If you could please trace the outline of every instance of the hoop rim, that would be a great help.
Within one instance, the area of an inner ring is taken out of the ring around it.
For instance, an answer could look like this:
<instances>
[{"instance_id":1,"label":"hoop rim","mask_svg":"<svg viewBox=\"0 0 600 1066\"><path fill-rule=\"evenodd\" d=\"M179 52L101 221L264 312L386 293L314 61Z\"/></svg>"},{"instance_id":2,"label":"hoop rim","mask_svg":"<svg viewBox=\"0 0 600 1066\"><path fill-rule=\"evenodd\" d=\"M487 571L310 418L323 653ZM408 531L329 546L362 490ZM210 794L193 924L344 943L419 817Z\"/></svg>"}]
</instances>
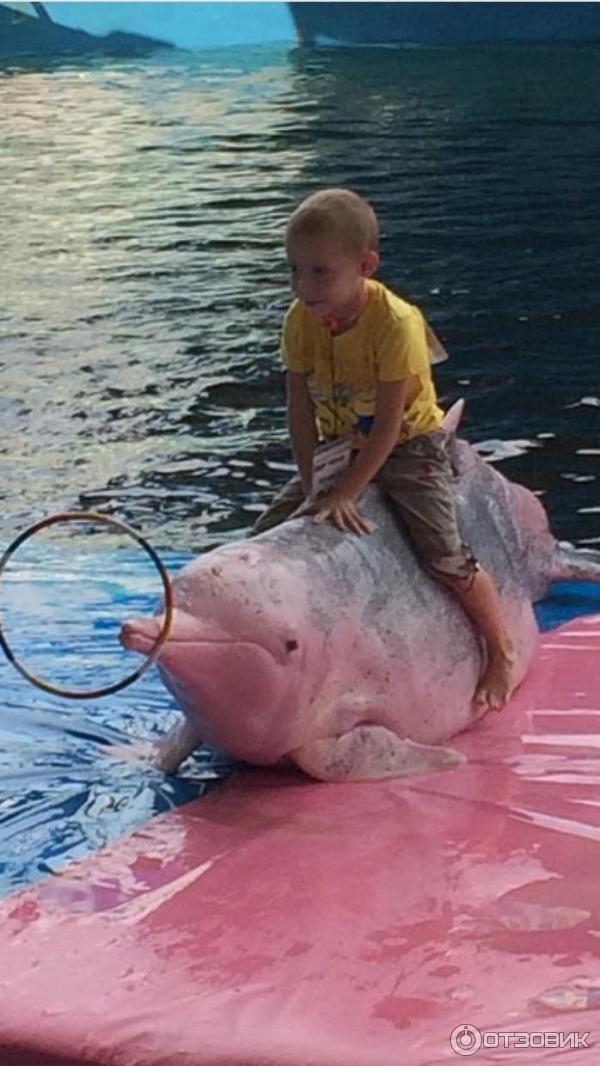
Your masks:
<instances>
[{"instance_id":1,"label":"hoop rim","mask_svg":"<svg viewBox=\"0 0 600 1066\"><path fill-rule=\"evenodd\" d=\"M38 677L21 664L15 655L4 633L0 615L0 646L7 659L22 676L34 686L48 693L67 699L89 699L98 698L119 692L140 678L156 661L169 636L172 624L174 607L173 589L169 575L157 552L139 532L122 520L100 512L88 511L67 511L54 513L28 527L15 537L0 558L0 582L9 561L21 545L43 529L60 523L77 522L90 522L108 526L119 532L126 533L142 547L150 557L160 577L164 593L164 620L160 631L150 651L140 666L119 681L97 689L79 690L59 687Z\"/></svg>"}]
</instances>

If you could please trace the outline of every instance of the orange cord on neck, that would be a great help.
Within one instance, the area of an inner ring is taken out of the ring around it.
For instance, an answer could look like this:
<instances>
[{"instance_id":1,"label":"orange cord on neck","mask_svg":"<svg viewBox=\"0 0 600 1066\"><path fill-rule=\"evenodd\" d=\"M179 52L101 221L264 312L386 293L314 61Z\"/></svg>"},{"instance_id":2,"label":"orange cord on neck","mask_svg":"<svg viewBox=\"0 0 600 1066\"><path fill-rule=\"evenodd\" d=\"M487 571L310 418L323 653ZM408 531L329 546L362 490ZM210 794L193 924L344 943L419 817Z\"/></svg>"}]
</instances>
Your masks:
<instances>
[{"instance_id":1,"label":"orange cord on neck","mask_svg":"<svg viewBox=\"0 0 600 1066\"><path fill-rule=\"evenodd\" d=\"M322 324L327 331L331 333L336 333L342 326L345 329L350 328L358 319L364 310L369 301L371 294L371 288L367 281L366 287L361 304L355 316L346 322L333 315L326 315L321 318Z\"/></svg>"}]
</instances>

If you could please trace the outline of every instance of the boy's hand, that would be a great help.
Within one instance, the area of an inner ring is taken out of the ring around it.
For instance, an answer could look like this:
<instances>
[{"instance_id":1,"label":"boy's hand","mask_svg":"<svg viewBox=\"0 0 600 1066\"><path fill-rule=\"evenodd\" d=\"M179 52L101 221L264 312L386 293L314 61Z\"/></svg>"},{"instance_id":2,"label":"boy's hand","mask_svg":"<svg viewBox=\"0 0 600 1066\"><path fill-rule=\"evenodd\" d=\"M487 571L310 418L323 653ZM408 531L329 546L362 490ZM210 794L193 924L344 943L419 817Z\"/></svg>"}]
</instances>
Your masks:
<instances>
[{"instance_id":1,"label":"boy's hand","mask_svg":"<svg viewBox=\"0 0 600 1066\"><path fill-rule=\"evenodd\" d=\"M321 523L326 520L330 520L340 531L350 531L360 535L372 533L372 526L360 513L353 498L338 492L333 491L311 503L310 512L314 514L314 523Z\"/></svg>"}]
</instances>

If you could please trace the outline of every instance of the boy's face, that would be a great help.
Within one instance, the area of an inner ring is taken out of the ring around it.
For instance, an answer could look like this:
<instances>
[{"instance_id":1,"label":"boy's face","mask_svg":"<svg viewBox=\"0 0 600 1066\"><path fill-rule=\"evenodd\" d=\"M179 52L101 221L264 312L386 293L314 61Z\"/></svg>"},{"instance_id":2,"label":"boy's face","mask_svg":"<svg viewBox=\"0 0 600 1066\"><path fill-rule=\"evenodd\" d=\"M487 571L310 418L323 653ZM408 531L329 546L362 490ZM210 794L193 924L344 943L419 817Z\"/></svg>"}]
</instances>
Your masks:
<instances>
[{"instance_id":1,"label":"boy's face","mask_svg":"<svg viewBox=\"0 0 600 1066\"><path fill-rule=\"evenodd\" d=\"M359 311L364 297L365 278L371 276L378 263L377 252L367 252L362 255L345 247L333 237L303 235L294 237L288 242L287 251L294 294L314 316L320 318L330 315L342 320L351 317Z\"/></svg>"}]
</instances>

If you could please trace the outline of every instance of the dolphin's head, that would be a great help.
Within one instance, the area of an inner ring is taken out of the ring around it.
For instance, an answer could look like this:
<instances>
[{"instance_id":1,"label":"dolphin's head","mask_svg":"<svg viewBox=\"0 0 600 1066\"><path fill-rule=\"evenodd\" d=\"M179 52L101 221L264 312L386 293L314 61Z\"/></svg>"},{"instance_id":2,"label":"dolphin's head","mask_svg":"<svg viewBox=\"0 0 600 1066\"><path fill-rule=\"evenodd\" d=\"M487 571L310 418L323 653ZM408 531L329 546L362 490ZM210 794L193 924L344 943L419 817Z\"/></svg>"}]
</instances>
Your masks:
<instances>
[{"instance_id":1,"label":"dolphin's head","mask_svg":"<svg viewBox=\"0 0 600 1066\"><path fill-rule=\"evenodd\" d=\"M174 581L176 607L170 634L157 662L164 682L207 742L220 746L233 756L257 763L273 762L303 742L306 728L306 710L319 673L319 634L311 624L306 589L298 571L286 568L264 543L231 545L208 554L189 564ZM127 620L120 636L126 648L148 654L161 628L163 617Z\"/></svg>"}]
</instances>

